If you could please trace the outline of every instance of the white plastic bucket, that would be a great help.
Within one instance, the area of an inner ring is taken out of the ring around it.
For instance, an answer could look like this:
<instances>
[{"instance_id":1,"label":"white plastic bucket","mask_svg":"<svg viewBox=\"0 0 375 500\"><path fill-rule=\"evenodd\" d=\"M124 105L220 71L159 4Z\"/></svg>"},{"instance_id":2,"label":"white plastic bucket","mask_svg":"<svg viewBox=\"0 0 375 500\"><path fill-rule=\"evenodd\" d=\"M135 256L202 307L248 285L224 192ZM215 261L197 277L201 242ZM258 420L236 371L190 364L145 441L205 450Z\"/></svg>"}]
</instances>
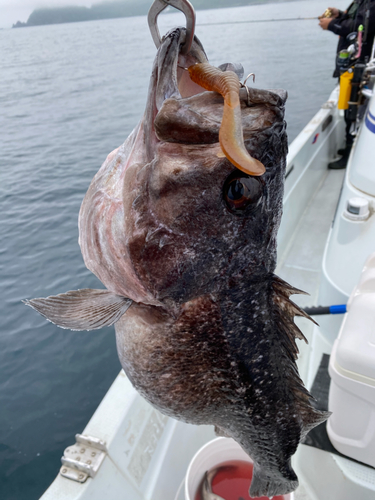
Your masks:
<instances>
[{"instance_id":1,"label":"white plastic bucket","mask_svg":"<svg viewBox=\"0 0 375 500\"><path fill-rule=\"evenodd\" d=\"M185 500L194 500L196 494L205 472L222 463L233 460L240 460L252 463L251 459L240 446L237 442L230 438L219 437L209 442L201 448L200 448L191 461L188 468L185 481ZM294 500L294 494L285 495L285 500Z\"/></svg>"}]
</instances>

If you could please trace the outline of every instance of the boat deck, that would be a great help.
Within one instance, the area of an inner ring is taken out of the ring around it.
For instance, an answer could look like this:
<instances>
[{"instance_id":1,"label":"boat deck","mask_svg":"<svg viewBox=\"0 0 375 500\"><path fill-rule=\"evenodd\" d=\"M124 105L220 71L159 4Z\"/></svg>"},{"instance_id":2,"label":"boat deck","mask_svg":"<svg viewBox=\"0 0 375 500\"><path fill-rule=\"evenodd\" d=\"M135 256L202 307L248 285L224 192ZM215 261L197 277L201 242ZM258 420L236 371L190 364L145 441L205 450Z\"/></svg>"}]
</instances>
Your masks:
<instances>
[{"instance_id":1,"label":"boat deck","mask_svg":"<svg viewBox=\"0 0 375 500\"><path fill-rule=\"evenodd\" d=\"M281 277L295 286L308 292L310 296L299 295L294 297L295 302L302 307L314 304L317 298L322 264L322 257L330 228L333 220L340 192L345 174L345 170L327 170L327 174L306 209L284 254L280 256L276 273Z\"/></svg>"},{"instance_id":2,"label":"boat deck","mask_svg":"<svg viewBox=\"0 0 375 500\"><path fill-rule=\"evenodd\" d=\"M322 266L322 257L331 225L335 214L337 203L345 174L345 170L327 170L327 173L308 205L286 249L279 259L276 274L292 285L308 293L310 295L295 295L290 298L302 307L317 305ZM311 348L314 326L312 322L304 318L297 317L295 321L309 341L308 345L298 340L300 352L298 362L300 374L308 388L312 384L311 375L312 371L309 362L311 358ZM295 493L295 500L313 500L301 480L299 487Z\"/></svg>"},{"instance_id":3,"label":"boat deck","mask_svg":"<svg viewBox=\"0 0 375 500\"><path fill-rule=\"evenodd\" d=\"M301 307L327 304L317 304L322 267L322 258L328 235L335 213L341 188L344 180L345 170L327 170L327 174L322 181L304 212L286 249L279 259L276 274L293 286L306 292L310 295L295 295L290 298ZM299 340L300 356L298 362L300 372L305 384L309 385L312 381L307 379L308 371L308 365L305 360L310 348L303 342ZM310 343L314 326L312 322L304 318L296 317L296 322Z\"/></svg>"}]
</instances>

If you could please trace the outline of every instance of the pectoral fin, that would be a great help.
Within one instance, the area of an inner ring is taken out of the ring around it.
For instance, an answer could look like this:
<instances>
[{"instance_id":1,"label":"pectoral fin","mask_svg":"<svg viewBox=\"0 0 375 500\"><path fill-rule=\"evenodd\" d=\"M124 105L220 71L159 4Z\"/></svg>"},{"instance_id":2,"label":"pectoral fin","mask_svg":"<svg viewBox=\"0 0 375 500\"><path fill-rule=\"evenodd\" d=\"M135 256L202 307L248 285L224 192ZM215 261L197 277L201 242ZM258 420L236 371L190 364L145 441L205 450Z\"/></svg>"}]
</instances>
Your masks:
<instances>
[{"instance_id":1,"label":"pectoral fin","mask_svg":"<svg viewBox=\"0 0 375 500\"><path fill-rule=\"evenodd\" d=\"M74 330L92 330L112 325L119 320L121 316L125 313L132 303L132 300L118 295L105 289L81 289L45 298L38 298L24 301L24 303L37 311L48 320L62 328Z\"/></svg>"}]
</instances>

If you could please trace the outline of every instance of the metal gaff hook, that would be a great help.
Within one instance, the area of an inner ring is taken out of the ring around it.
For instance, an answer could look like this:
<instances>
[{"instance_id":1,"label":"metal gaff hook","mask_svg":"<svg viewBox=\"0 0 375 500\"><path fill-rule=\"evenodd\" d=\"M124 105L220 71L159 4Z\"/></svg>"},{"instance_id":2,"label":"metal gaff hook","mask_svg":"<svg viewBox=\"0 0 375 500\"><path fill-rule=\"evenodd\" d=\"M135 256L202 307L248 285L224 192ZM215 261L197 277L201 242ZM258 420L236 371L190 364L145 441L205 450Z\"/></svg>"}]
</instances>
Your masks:
<instances>
[{"instance_id":1,"label":"metal gaff hook","mask_svg":"<svg viewBox=\"0 0 375 500\"><path fill-rule=\"evenodd\" d=\"M184 54L188 53L191 47L193 41L195 28L195 19L196 17L194 8L188 0L155 0L151 6L148 13L148 22L150 31L154 42L158 49L161 44L161 38L157 23L157 17L166 7L171 6L183 12L186 18L186 39L184 43L181 47L181 53Z\"/></svg>"}]
</instances>

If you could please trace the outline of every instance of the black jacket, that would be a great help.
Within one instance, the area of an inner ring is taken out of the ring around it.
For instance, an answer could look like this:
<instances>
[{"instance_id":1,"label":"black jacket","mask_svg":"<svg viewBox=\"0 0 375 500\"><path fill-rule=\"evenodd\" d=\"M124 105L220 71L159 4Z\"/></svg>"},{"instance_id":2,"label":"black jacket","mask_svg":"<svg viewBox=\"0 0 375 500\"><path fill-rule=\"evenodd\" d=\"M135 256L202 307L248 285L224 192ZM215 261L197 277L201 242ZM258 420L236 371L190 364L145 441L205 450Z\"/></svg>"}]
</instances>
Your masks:
<instances>
[{"instance_id":1,"label":"black jacket","mask_svg":"<svg viewBox=\"0 0 375 500\"><path fill-rule=\"evenodd\" d=\"M361 60L365 60L366 57L370 57L375 34L375 0L354 0L345 13L340 11L340 15L331 21L327 29L340 36L337 48L337 53L346 48L351 44L346 39L347 35L356 31L361 24L366 28L367 24L367 33L364 31L364 42L362 46ZM337 65L333 76L336 77L340 75ZM366 11L369 10L369 15L368 22L366 22Z\"/></svg>"}]
</instances>

